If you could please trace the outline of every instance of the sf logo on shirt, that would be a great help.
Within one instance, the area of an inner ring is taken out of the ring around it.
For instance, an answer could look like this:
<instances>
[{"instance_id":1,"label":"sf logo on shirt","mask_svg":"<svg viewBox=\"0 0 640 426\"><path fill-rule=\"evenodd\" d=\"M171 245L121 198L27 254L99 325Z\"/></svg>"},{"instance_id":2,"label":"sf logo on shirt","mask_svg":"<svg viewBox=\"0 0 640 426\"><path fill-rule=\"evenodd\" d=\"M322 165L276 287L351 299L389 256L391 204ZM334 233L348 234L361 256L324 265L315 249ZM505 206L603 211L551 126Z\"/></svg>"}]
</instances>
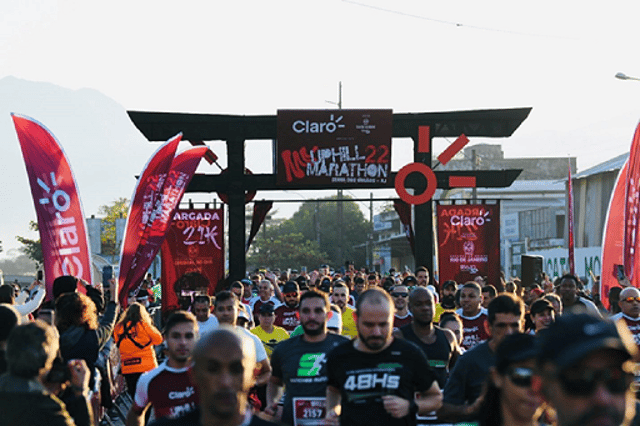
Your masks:
<instances>
[{"instance_id":1,"label":"sf logo on shirt","mask_svg":"<svg viewBox=\"0 0 640 426\"><path fill-rule=\"evenodd\" d=\"M309 377L318 376L322 367L326 362L326 353L308 353L301 356L299 363L298 376L303 377Z\"/></svg>"}]
</instances>

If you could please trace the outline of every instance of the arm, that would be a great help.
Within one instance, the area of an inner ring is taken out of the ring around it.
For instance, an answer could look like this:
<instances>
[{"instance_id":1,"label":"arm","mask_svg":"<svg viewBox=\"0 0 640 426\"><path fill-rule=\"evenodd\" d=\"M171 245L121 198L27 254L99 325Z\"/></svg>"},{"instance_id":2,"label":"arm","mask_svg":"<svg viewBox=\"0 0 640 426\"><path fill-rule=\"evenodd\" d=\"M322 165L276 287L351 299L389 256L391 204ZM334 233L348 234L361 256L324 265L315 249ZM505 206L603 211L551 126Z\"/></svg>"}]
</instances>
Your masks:
<instances>
[{"instance_id":1,"label":"arm","mask_svg":"<svg viewBox=\"0 0 640 426\"><path fill-rule=\"evenodd\" d=\"M25 316L31 313L37 309L45 298L46 292L45 286L39 284L35 286L36 292L33 298L25 303L20 305L16 304L12 306L22 315ZM28 291L24 291L20 293L28 294ZM39 282L35 281L32 286Z\"/></svg>"},{"instance_id":2,"label":"arm","mask_svg":"<svg viewBox=\"0 0 640 426\"><path fill-rule=\"evenodd\" d=\"M420 393L420 397L417 399L415 401L418 406L418 414L422 415L426 415L430 412L438 409L442 406L443 402L443 395L436 381L434 381L431 387L425 392Z\"/></svg>"},{"instance_id":3,"label":"arm","mask_svg":"<svg viewBox=\"0 0 640 426\"><path fill-rule=\"evenodd\" d=\"M451 422L458 422L462 421L470 416L474 409L467 402L466 393L468 370L466 367L467 363L464 361L468 358L462 355L458 360L454 368L451 372L444 388L444 398L442 406L438 411L438 420L444 423Z\"/></svg>"},{"instance_id":4,"label":"arm","mask_svg":"<svg viewBox=\"0 0 640 426\"><path fill-rule=\"evenodd\" d=\"M271 367L267 358L257 363L257 368L258 372L255 379L256 385L259 386L267 384L271 375Z\"/></svg>"},{"instance_id":5,"label":"arm","mask_svg":"<svg viewBox=\"0 0 640 426\"><path fill-rule=\"evenodd\" d=\"M384 409L393 417L399 419L410 415L416 415L414 414L426 415L438 409L442 406L442 394L436 381L435 380L427 391L420 393L419 398L413 400L407 400L395 395L386 395L382 396Z\"/></svg>"},{"instance_id":6,"label":"arm","mask_svg":"<svg viewBox=\"0 0 640 426\"><path fill-rule=\"evenodd\" d=\"M73 419L76 426L89 426L93 424L93 417L88 395L89 395L89 384L90 372L84 360L77 359L68 361L68 366L71 378L71 386L73 390L73 396L69 399L64 400L67 410Z\"/></svg>"},{"instance_id":7,"label":"arm","mask_svg":"<svg viewBox=\"0 0 640 426\"><path fill-rule=\"evenodd\" d=\"M326 411L325 424L328 426L339 426L339 416L341 412L341 395L340 390L329 384L326 389Z\"/></svg>"},{"instance_id":8,"label":"arm","mask_svg":"<svg viewBox=\"0 0 640 426\"><path fill-rule=\"evenodd\" d=\"M281 378L271 375L269 380L267 384L266 395L266 403L265 412L270 415L275 415L277 408L278 402L282 395L283 383Z\"/></svg>"},{"instance_id":9,"label":"arm","mask_svg":"<svg viewBox=\"0 0 640 426\"><path fill-rule=\"evenodd\" d=\"M126 422L126 426L144 426L145 422L145 413L148 408L148 405L143 408L138 407L134 402L127 414Z\"/></svg>"},{"instance_id":10,"label":"arm","mask_svg":"<svg viewBox=\"0 0 640 426\"><path fill-rule=\"evenodd\" d=\"M110 300L107 305L104 315L100 319L100 324L97 331L98 343L100 350L104 346L111 336L115 325L117 312L119 306L117 301L118 299L118 284L113 278L110 282Z\"/></svg>"}]
</instances>

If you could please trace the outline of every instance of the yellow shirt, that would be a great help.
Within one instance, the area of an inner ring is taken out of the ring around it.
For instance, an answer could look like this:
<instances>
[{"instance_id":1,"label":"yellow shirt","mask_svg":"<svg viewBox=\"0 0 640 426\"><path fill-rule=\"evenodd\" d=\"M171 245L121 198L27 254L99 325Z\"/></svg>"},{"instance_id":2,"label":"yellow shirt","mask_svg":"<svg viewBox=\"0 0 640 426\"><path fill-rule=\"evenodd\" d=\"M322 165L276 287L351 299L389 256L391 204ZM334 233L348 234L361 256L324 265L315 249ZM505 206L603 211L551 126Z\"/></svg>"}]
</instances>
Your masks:
<instances>
[{"instance_id":1,"label":"yellow shirt","mask_svg":"<svg viewBox=\"0 0 640 426\"><path fill-rule=\"evenodd\" d=\"M261 326L257 326L250 330L253 334L257 336L262 342L268 355L269 359L276 345L280 342L289 338L289 335L285 329L281 327L277 326L273 326L273 333L267 333Z\"/></svg>"},{"instance_id":2,"label":"yellow shirt","mask_svg":"<svg viewBox=\"0 0 640 426\"><path fill-rule=\"evenodd\" d=\"M437 303L436 305L434 319L434 323L438 323L440 320L441 315L446 312L455 312L455 310L447 309L443 308L440 303Z\"/></svg>"},{"instance_id":3,"label":"yellow shirt","mask_svg":"<svg viewBox=\"0 0 640 426\"><path fill-rule=\"evenodd\" d=\"M343 327L342 335L350 338L351 339L357 336L357 330L355 321L353 315L354 309L347 306L345 310L341 315L342 319Z\"/></svg>"}]
</instances>

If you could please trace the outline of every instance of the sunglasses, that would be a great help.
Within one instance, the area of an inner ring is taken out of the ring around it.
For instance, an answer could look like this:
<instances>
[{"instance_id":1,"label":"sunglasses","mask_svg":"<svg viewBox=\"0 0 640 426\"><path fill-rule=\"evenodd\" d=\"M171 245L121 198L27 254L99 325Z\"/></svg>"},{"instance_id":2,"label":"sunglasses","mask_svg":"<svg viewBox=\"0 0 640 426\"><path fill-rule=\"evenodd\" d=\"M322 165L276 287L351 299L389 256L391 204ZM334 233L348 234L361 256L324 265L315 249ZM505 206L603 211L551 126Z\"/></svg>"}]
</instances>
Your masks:
<instances>
[{"instance_id":1,"label":"sunglasses","mask_svg":"<svg viewBox=\"0 0 640 426\"><path fill-rule=\"evenodd\" d=\"M577 371L570 373L562 373L558 374L558 379L565 392L570 395L580 397L587 397L593 394L599 383L602 383L611 394L623 394L629 387L632 380L632 375L619 368L610 368L612 369Z\"/></svg>"},{"instance_id":2,"label":"sunglasses","mask_svg":"<svg viewBox=\"0 0 640 426\"><path fill-rule=\"evenodd\" d=\"M409 296L408 292L392 292L391 295L393 297L401 297L405 298Z\"/></svg>"},{"instance_id":3,"label":"sunglasses","mask_svg":"<svg viewBox=\"0 0 640 426\"><path fill-rule=\"evenodd\" d=\"M506 374L507 376L513 384L519 387L530 387L532 382L532 378L534 374L534 370L530 368L520 367L512 367L507 370Z\"/></svg>"},{"instance_id":4,"label":"sunglasses","mask_svg":"<svg viewBox=\"0 0 640 426\"><path fill-rule=\"evenodd\" d=\"M622 301L631 303L635 301L640 302L640 296L638 297L628 297L624 299L622 299Z\"/></svg>"},{"instance_id":5,"label":"sunglasses","mask_svg":"<svg viewBox=\"0 0 640 426\"><path fill-rule=\"evenodd\" d=\"M291 292L289 293L283 293L284 297L297 297L298 295L298 293L296 292Z\"/></svg>"}]
</instances>

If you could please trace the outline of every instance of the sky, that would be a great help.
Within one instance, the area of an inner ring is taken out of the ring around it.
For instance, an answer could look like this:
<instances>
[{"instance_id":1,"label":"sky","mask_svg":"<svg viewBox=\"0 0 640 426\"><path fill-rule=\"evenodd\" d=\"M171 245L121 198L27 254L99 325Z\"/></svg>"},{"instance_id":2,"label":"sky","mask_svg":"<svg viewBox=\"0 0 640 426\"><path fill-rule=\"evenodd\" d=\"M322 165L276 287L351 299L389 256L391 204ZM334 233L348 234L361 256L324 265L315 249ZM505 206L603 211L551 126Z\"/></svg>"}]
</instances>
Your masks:
<instances>
[{"instance_id":1,"label":"sky","mask_svg":"<svg viewBox=\"0 0 640 426\"><path fill-rule=\"evenodd\" d=\"M278 109L310 109L333 108L338 100L338 82L342 82L343 108L390 108L399 113L525 107L533 107L531 114L510 139L471 140L471 144L483 142L500 143L506 157L576 156L579 172L628 150L640 114L640 82L614 79L617 72L640 77L640 27L636 22L640 4L629 0L598 2L541 0L527 3L502 0L473 1L377 0L237 0L232 2L190 1L82 1L28 0L3 3L0 24L0 79L11 76L25 81L49 83L71 91L95 90L127 110L191 112L222 114L276 114ZM129 198L133 189L131 175L138 172L158 145L146 144L143 136L132 137L131 171L118 193ZM255 172L272 171L268 154L247 155L247 166ZM410 145L399 142L394 148L394 169L401 167L410 154ZM85 201L85 215L97 214L97 207L111 199ZM71 164L78 178L90 174L88 163ZM96 192L96 187L87 179L79 184L84 193ZM15 246L15 237L0 234L5 249ZM452 140L434 140L436 154ZM0 144L18 144L15 135L5 138ZM291 206L279 205L280 214L291 214ZM46 125L55 131L57 119L52 115ZM36 217L27 200L24 215ZM0 125L10 125L10 117L0 117ZM103 155L123 156L120 149ZM70 158L75 156L74 149L65 147ZM310 198L309 193L289 195ZM369 191L353 194L367 197ZM4 160L21 162L19 157Z\"/></svg>"}]
</instances>

